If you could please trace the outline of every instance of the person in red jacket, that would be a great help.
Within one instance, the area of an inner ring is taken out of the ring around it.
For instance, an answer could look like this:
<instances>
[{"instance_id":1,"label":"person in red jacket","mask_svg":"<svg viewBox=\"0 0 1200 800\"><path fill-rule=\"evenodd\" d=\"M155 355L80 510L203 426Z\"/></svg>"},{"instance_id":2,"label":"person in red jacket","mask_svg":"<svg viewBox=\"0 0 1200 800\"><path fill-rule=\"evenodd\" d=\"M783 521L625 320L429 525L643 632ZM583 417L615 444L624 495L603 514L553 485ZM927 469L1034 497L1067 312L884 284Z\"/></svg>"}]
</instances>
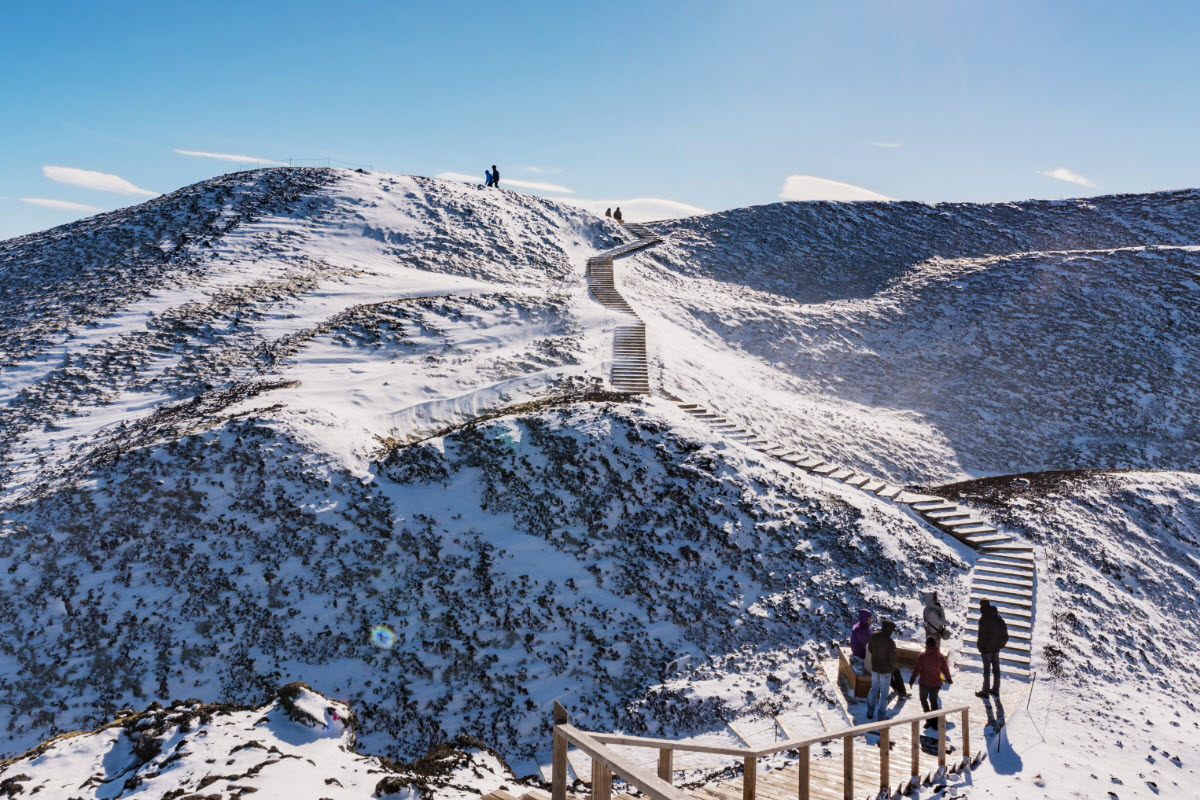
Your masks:
<instances>
[{"instance_id":1,"label":"person in red jacket","mask_svg":"<svg viewBox=\"0 0 1200 800\"><path fill-rule=\"evenodd\" d=\"M943 680L948 685L953 683L947 659L940 651L937 638L931 636L926 639L926 649L918 658L910 678L909 685L919 680L919 697L924 712L941 709L938 697ZM928 719L925 724L925 729L936 728L938 723L933 719Z\"/></svg>"}]
</instances>

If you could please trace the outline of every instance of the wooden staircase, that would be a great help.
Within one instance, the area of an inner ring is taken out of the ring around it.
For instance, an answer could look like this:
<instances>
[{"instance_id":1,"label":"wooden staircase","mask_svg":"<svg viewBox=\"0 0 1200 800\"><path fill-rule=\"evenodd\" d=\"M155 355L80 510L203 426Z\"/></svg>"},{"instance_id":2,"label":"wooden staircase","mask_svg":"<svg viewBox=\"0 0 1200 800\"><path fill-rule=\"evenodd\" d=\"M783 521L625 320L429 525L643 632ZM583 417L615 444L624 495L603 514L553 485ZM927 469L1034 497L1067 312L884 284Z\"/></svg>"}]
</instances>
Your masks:
<instances>
[{"instance_id":1,"label":"wooden staircase","mask_svg":"<svg viewBox=\"0 0 1200 800\"><path fill-rule=\"evenodd\" d=\"M705 422L726 436L799 469L852 486L908 508L926 523L980 552L973 575L959 666L982 667L982 662L976 649L980 600L986 597L995 605L1008 626L1010 642L1000 656L1003 675L1026 679L1030 676L1032 631L1035 594L1035 565L1032 547L1018 542L980 518L970 509L936 496L912 492L873 476L828 462L819 456L778 446L696 404L676 401L679 408L695 418Z\"/></svg>"},{"instance_id":2,"label":"wooden staircase","mask_svg":"<svg viewBox=\"0 0 1200 800\"><path fill-rule=\"evenodd\" d=\"M660 243L662 239L644 226L631 223L623 225L636 239L603 252L587 260L587 275L589 288L596 300L607 308L630 316L632 320L619 326L614 333L613 354L610 381L615 390L640 394L650 394L650 389L645 324L616 288L614 277L614 259Z\"/></svg>"}]
</instances>

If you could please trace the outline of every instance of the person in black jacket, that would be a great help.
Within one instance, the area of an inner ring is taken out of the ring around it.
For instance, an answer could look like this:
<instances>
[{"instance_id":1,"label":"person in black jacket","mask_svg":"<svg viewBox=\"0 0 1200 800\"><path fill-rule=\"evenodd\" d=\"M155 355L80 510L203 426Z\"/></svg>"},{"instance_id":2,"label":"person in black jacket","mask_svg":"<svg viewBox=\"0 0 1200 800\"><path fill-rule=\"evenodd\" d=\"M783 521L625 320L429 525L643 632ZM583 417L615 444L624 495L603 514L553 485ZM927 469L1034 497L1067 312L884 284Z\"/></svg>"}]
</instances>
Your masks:
<instances>
[{"instance_id":1,"label":"person in black jacket","mask_svg":"<svg viewBox=\"0 0 1200 800\"><path fill-rule=\"evenodd\" d=\"M500 174L496 165L492 165L491 171L492 175L492 186L498 188L500 180Z\"/></svg>"},{"instance_id":2,"label":"person in black jacket","mask_svg":"<svg viewBox=\"0 0 1200 800\"><path fill-rule=\"evenodd\" d=\"M976 643L983 665L983 689L976 693L976 697L1000 696L1000 673L999 654L1009 640L1006 622L987 598L980 601L980 615ZM994 674L994 682L989 689L992 674Z\"/></svg>"},{"instance_id":3,"label":"person in black jacket","mask_svg":"<svg viewBox=\"0 0 1200 800\"><path fill-rule=\"evenodd\" d=\"M890 621L884 621L880 629L870 636L867 647L871 662L872 682L867 699L867 720L873 719L878 708L878 719L883 720L888 718L886 710L889 692L889 685L892 680L894 672L898 671L897 656L897 649L892 636L896 626Z\"/></svg>"}]
</instances>

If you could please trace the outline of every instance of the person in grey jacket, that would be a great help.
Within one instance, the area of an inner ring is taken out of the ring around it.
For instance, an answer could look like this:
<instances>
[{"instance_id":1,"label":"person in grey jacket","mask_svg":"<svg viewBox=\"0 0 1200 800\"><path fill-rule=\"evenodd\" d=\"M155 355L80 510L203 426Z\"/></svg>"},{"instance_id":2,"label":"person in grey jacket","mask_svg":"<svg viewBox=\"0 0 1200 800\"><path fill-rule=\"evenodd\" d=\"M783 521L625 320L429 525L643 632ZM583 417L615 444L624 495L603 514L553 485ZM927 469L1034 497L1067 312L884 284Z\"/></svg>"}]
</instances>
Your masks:
<instances>
[{"instance_id":1,"label":"person in grey jacket","mask_svg":"<svg viewBox=\"0 0 1200 800\"><path fill-rule=\"evenodd\" d=\"M944 610L935 591L926 593L923 620L927 639L932 636L940 642L949 638L947 623Z\"/></svg>"}]
</instances>

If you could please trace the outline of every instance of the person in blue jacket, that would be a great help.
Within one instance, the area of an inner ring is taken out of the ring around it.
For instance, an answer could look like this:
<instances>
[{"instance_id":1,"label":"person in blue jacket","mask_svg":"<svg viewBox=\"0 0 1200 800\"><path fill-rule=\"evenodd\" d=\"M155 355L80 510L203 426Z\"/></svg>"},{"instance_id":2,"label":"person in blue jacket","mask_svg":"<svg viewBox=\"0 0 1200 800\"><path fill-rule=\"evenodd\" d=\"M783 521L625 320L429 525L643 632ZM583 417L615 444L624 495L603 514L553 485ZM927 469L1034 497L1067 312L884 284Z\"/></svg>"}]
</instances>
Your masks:
<instances>
[{"instance_id":1,"label":"person in blue jacket","mask_svg":"<svg viewBox=\"0 0 1200 800\"><path fill-rule=\"evenodd\" d=\"M493 185L493 176L491 170L485 170L485 186L490 187Z\"/></svg>"}]
</instances>

